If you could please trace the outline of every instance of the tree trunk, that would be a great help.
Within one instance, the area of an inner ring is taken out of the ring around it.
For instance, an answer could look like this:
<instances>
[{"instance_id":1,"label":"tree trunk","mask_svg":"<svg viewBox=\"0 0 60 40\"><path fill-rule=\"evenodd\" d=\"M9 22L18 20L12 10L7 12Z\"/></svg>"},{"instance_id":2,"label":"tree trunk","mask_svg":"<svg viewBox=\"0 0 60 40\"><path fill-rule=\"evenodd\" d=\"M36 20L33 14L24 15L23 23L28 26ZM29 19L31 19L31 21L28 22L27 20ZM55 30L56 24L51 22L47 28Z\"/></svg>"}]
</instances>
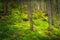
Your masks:
<instances>
[{"instance_id":1,"label":"tree trunk","mask_svg":"<svg viewBox=\"0 0 60 40\"><path fill-rule=\"evenodd\" d=\"M47 0L47 7L46 5L47 8L48 20L49 25L48 30L50 31L51 30L52 20L51 8L51 0Z\"/></svg>"},{"instance_id":2,"label":"tree trunk","mask_svg":"<svg viewBox=\"0 0 60 40\"><path fill-rule=\"evenodd\" d=\"M4 0L4 15L7 15L8 13L8 0Z\"/></svg>"},{"instance_id":3,"label":"tree trunk","mask_svg":"<svg viewBox=\"0 0 60 40\"><path fill-rule=\"evenodd\" d=\"M57 26L59 29L60 23L60 15L59 10L60 12L60 6L59 6L60 4L59 0L56 0L56 8L57 20Z\"/></svg>"},{"instance_id":4,"label":"tree trunk","mask_svg":"<svg viewBox=\"0 0 60 40\"><path fill-rule=\"evenodd\" d=\"M32 14L32 3L34 2L28 2L28 15L30 23L30 30L33 31L34 31L33 26Z\"/></svg>"}]
</instances>

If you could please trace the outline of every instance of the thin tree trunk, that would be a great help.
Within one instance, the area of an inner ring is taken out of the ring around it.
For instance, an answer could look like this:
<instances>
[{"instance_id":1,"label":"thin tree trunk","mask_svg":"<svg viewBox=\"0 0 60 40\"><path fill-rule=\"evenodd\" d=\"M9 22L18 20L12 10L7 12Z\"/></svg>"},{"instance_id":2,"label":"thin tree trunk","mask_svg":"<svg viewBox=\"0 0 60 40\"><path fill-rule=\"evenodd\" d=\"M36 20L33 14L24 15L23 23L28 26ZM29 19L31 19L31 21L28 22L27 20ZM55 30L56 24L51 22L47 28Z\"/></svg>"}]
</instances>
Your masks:
<instances>
[{"instance_id":1,"label":"thin tree trunk","mask_svg":"<svg viewBox=\"0 0 60 40\"><path fill-rule=\"evenodd\" d=\"M4 13L5 15L8 14L8 0L4 0Z\"/></svg>"},{"instance_id":2,"label":"thin tree trunk","mask_svg":"<svg viewBox=\"0 0 60 40\"><path fill-rule=\"evenodd\" d=\"M49 32L51 30L52 20L51 8L51 0L47 0L47 7L48 19L49 26L48 28Z\"/></svg>"},{"instance_id":3,"label":"thin tree trunk","mask_svg":"<svg viewBox=\"0 0 60 40\"><path fill-rule=\"evenodd\" d=\"M45 0L44 1L44 11L46 14L46 4Z\"/></svg>"},{"instance_id":4,"label":"thin tree trunk","mask_svg":"<svg viewBox=\"0 0 60 40\"><path fill-rule=\"evenodd\" d=\"M42 10L40 8L40 2L38 1L36 1L36 5L35 3L36 7L36 9L38 10Z\"/></svg>"},{"instance_id":5,"label":"thin tree trunk","mask_svg":"<svg viewBox=\"0 0 60 40\"><path fill-rule=\"evenodd\" d=\"M58 5L59 15L59 28L60 26L60 1L58 1Z\"/></svg>"},{"instance_id":6,"label":"thin tree trunk","mask_svg":"<svg viewBox=\"0 0 60 40\"><path fill-rule=\"evenodd\" d=\"M40 0L40 10L42 10L42 0Z\"/></svg>"},{"instance_id":7,"label":"thin tree trunk","mask_svg":"<svg viewBox=\"0 0 60 40\"><path fill-rule=\"evenodd\" d=\"M59 2L60 4L59 0L56 0L56 8L57 20L57 26L59 29L60 23L60 12L59 14L60 9L59 4L60 6Z\"/></svg>"},{"instance_id":8,"label":"thin tree trunk","mask_svg":"<svg viewBox=\"0 0 60 40\"><path fill-rule=\"evenodd\" d=\"M33 31L34 31L33 26L32 14L32 2L28 2L28 15L30 23L30 30Z\"/></svg>"},{"instance_id":9,"label":"thin tree trunk","mask_svg":"<svg viewBox=\"0 0 60 40\"><path fill-rule=\"evenodd\" d=\"M43 3L44 0L40 0L40 10L43 11L44 10Z\"/></svg>"}]
</instances>

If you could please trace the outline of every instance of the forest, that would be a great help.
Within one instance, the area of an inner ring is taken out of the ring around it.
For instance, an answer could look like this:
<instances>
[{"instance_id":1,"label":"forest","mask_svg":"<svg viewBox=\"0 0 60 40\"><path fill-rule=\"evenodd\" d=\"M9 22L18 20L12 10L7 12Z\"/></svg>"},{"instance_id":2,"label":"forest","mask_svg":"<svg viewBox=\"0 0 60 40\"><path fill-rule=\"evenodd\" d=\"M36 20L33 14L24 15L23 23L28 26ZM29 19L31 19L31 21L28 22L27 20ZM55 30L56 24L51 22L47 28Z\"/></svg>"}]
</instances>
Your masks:
<instances>
[{"instance_id":1,"label":"forest","mask_svg":"<svg viewBox=\"0 0 60 40\"><path fill-rule=\"evenodd\" d=\"M60 40L60 0L0 0L0 40Z\"/></svg>"}]
</instances>

